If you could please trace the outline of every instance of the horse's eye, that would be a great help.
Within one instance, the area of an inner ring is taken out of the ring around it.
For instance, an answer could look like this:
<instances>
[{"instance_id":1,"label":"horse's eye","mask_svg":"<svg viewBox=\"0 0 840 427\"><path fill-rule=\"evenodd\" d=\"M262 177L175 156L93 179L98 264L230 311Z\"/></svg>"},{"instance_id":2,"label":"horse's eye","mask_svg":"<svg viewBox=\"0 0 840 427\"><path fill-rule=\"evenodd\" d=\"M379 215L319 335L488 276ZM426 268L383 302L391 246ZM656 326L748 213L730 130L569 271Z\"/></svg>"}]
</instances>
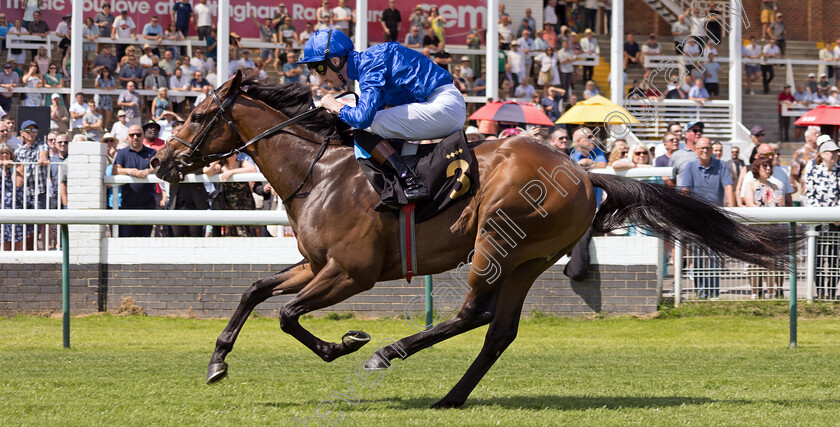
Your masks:
<instances>
[{"instance_id":1,"label":"horse's eye","mask_svg":"<svg viewBox=\"0 0 840 427\"><path fill-rule=\"evenodd\" d=\"M197 124L197 123L202 121L204 117L204 115L200 113L193 115L193 123L191 124Z\"/></svg>"}]
</instances>

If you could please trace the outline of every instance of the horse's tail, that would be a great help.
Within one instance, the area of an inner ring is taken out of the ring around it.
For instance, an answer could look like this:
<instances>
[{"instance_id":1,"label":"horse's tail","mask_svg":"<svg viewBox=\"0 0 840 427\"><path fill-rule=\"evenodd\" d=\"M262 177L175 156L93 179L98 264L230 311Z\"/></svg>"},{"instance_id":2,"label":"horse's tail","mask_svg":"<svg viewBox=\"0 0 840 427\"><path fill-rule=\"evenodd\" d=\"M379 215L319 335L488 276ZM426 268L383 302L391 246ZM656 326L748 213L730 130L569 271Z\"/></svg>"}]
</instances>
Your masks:
<instances>
[{"instance_id":1,"label":"horse's tail","mask_svg":"<svg viewBox=\"0 0 840 427\"><path fill-rule=\"evenodd\" d=\"M673 241L678 238L683 244L698 244L716 253L732 257L753 264L773 269L783 267L790 250L790 229L786 226L772 226L750 227L737 221L738 216L684 194L680 190L661 185L646 183L613 175L589 173L593 186L602 188L607 194L606 199L597 212L593 222L593 231L606 232L623 227L625 221L641 226L669 241Z\"/></svg>"}]
</instances>

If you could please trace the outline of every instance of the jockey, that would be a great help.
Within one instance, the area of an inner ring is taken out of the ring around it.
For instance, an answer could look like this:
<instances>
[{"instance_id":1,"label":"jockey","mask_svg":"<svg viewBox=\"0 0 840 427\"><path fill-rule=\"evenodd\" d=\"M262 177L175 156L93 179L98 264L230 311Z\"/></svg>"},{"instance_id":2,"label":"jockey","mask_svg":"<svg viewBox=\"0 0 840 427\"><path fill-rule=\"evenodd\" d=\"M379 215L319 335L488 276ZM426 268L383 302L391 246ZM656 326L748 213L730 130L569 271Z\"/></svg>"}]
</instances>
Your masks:
<instances>
[{"instance_id":1,"label":"jockey","mask_svg":"<svg viewBox=\"0 0 840 427\"><path fill-rule=\"evenodd\" d=\"M305 64L318 75L322 82L330 82L337 87L346 85L349 79L357 81L360 94L358 104L354 107L343 104L330 95L323 96L320 105L355 129L369 129L376 137L356 137L355 150L357 158L372 158L380 164L394 170L409 201L426 198L430 194L421 181L389 143L388 138L414 140L442 138L462 129L466 116L465 102L459 90L454 86L452 77L448 72L420 53L394 42L377 45L357 53L350 38L338 30L319 30L313 34L305 44L303 57L298 63Z\"/></svg>"}]
</instances>

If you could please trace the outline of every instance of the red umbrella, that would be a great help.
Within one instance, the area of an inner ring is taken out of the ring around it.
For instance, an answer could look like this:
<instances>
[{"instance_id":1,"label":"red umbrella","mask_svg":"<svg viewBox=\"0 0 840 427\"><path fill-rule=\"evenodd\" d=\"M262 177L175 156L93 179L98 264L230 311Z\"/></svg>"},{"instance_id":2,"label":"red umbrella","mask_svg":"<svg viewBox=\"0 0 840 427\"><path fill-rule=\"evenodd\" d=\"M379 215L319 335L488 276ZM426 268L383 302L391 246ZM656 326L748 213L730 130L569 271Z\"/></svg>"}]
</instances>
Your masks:
<instances>
[{"instance_id":1,"label":"red umbrella","mask_svg":"<svg viewBox=\"0 0 840 427\"><path fill-rule=\"evenodd\" d=\"M824 125L840 125L840 107L836 106L829 106L821 105L807 112L794 122L797 126Z\"/></svg>"},{"instance_id":2,"label":"red umbrella","mask_svg":"<svg viewBox=\"0 0 840 427\"><path fill-rule=\"evenodd\" d=\"M497 101L484 106L479 109L468 118L471 120L488 120L504 122L525 123L546 126L553 126L554 124L540 109L531 104L520 103L515 101L508 101L504 102Z\"/></svg>"}]
</instances>

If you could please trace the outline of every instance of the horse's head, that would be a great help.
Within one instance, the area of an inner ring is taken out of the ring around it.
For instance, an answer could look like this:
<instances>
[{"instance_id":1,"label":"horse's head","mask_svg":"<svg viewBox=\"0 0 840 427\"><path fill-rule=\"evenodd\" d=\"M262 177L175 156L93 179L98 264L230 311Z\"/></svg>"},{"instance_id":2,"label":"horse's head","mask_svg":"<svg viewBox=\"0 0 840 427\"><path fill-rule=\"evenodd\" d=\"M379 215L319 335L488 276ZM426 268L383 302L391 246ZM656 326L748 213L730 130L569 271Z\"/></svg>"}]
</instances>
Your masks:
<instances>
[{"instance_id":1,"label":"horse's head","mask_svg":"<svg viewBox=\"0 0 840 427\"><path fill-rule=\"evenodd\" d=\"M235 76L218 89L210 92L209 96L195 108L180 129L152 159L150 163L156 176L167 181L176 183L183 179L183 175L197 170L213 161L226 157L242 143L238 130L234 125L230 110L241 89L243 78L241 73L237 72Z\"/></svg>"}]
</instances>

